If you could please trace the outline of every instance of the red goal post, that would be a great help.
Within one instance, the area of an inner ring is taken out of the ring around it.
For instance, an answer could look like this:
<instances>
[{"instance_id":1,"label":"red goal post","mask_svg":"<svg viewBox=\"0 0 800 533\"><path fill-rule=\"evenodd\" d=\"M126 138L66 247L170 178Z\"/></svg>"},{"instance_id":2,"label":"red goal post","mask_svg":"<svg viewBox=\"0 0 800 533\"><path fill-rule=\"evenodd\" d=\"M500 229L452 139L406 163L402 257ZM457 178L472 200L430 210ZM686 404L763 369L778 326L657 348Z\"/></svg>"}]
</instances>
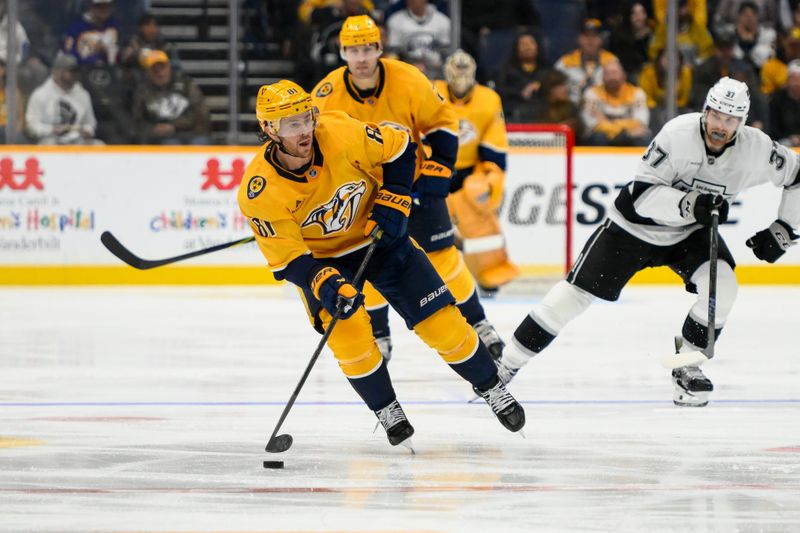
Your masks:
<instances>
[{"instance_id":1,"label":"red goal post","mask_svg":"<svg viewBox=\"0 0 800 533\"><path fill-rule=\"evenodd\" d=\"M575 144L575 134L569 126L561 124L507 124L509 151L506 193L506 204L503 215L510 258L519 263L523 271L528 277L551 278L563 276L570 268L573 257L572 246L574 217L573 212L573 151ZM520 218L518 214L519 210L530 213L526 220L533 227L519 228Z\"/></svg>"}]
</instances>

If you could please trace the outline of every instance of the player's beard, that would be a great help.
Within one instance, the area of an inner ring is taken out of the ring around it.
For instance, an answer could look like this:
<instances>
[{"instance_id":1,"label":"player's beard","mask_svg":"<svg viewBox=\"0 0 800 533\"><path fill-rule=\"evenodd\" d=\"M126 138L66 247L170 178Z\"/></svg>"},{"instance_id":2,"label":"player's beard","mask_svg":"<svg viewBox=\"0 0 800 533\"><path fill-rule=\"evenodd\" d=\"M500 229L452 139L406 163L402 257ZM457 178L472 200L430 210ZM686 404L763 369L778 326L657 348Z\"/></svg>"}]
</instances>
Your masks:
<instances>
[{"instance_id":1,"label":"player's beard","mask_svg":"<svg viewBox=\"0 0 800 533\"><path fill-rule=\"evenodd\" d=\"M305 133L292 138L281 138L278 144L281 151L294 158L301 159L310 159L313 151L313 133Z\"/></svg>"}]
</instances>

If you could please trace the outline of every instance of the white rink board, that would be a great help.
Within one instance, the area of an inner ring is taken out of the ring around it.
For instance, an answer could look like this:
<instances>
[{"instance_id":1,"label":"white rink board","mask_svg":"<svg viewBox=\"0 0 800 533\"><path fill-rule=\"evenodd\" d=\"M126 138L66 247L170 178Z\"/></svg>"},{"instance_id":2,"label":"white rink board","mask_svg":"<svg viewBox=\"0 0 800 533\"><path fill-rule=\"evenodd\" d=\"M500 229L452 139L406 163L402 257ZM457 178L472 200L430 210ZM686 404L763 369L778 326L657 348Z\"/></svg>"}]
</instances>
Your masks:
<instances>
[{"instance_id":1,"label":"white rink board","mask_svg":"<svg viewBox=\"0 0 800 533\"><path fill-rule=\"evenodd\" d=\"M102 247L98 239L103 230L111 230L120 240L148 257L159 258L242 238L251 232L237 208L234 165L243 168L255 152L251 148L215 150L212 146L208 151L121 150L83 151L20 149L0 156L0 184L0 265L119 265L118 261ZM564 156L556 153L510 154L506 196L501 215L512 259L520 265L559 265L564 263L565 219L564 175ZM577 150L574 162L574 223L573 258L602 218L616 195L616 190L630 179L640 156L638 151ZM781 191L768 185L747 192L731 208L730 221L721 231L739 264L756 264L756 260L743 243L750 235L768 225L775 217ZM263 266L263 257L252 244L192 260L191 265ZM800 265L800 251L792 249L780 263L784 265Z\"/></svg>"}]
</instances>

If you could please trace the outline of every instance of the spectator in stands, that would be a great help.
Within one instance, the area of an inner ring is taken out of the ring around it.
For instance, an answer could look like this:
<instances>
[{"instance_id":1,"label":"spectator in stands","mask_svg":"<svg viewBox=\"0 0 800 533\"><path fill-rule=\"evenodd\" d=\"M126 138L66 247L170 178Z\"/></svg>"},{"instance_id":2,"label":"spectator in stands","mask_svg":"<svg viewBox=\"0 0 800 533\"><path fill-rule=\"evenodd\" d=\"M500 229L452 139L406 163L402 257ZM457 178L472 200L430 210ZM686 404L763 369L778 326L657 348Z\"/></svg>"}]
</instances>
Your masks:
<instances>
[{"instance_id":1,"label":"spectator in stands","mask_svg":"<svg viewBox=\"0 0 800 533\"><path fill-rule=\"evenodd\" d=\"M89 10L69 25L63 46L63 50L75 56L81 66L115 65L117 62L120 42L119 29L119 24L113 16L113 0L89 0Z\"/></svg>"},{"instance_id":2,"label":"spectator in stands","mask_svg":"<svg viewBox=\"0 0 800 533\"><path fill-rule=\"evenodd\" d=\"M666 114L667 108L666 94L667 88L668 60L666 51L662 50L658 54L655 62L646 64L641 73L639 84L647 96L647 104L650 111L650 130L659 131L669 118ZM676 75L676 114L682 114L690 111L688 107L691 94L692 78L691 68L684 62L680 54L678 54L679 63Z\"/></svg>"},{"instance_id":3,"label":"spectator in stands","mask_svg":"<svg viewBox=\"0 0 800 533\"><path fill-rule=\"evenodd\" d=\"M461 0L462 34L462 48L476 58L478 82L495 79L496 71L505 63L512 53L514 42L519 31L535 31L539 24L539 13L531 0Z\"/></svg>"},{"instance_id":4,"label":"spectator in stands","mask_svg":"<svg viewBox=\"0 0 800 533\"><path fill-rule=\"evenodd\" d=\"M625 12L618 28L609 35L609 51L617 56L628 74L629 79L633 82L637 80L644 65L648 60L649 46L654 34L647 12L642 2L634 1Z\"/></svg>"},{"instance_id":5,"label":"spectator in stands","mask_svg":"<svg viewBox=\"0 0 800 533\"><path fill-rule=\"evenodd\" d=\"M389 39L388 45L390 49L397 51L399 54L426 49L433 53L439 55L439 66L442 61L442 55L450 44L450 19L426 0L406 0L407 8L394 14L385 21Z\"/></svg>"},{"instance_id":6,"label":"spectator in stands","mask_svg":"<svg viewBox=\"0 0 800 533\"><path fill-rule=\"evenodd\" d=\"M649 112L646 95L642 89L627 82L624 69L617 60L604 65L601 84L589 88L585 93L582 116L587 132L584 138L587 144L598 146L646 146L652 136L649 127Z\"/></svg>"},{"instance_id":7,"label":"spectator in stands","mask_svg":"<svg viewBox=\"0 0 800 533\"><path fill-rule=\"evenodd\" d=\"M789 63L787 70L787 81L785 86L774 93L769 105L770 111L770 136L782 144L793 147L800 147L800 60L794 60Z\"/></svg>"},{"instance_id":8,"label":"spectator in stands","mask_svg":"<svg viewBox=\"0 0 800 533\"><path fill-rule=\"evenodd\" d=\"M6 97L6 67L5 56L0 55L0 144L5 144L8 137L7 130L10 127L14 128L15 133L21 132L24 123L23 119L24 113L22 106L23 101L22 96L19 90L15 90L15 101L17 104L17 123L13 126L9 126L8 121L8 104L9 98Z\"/></svg>"},{"instance_id":9,"label":"spectator in stands","mask_svg":"<svg viewBox=\"0 0 800 533\"><path fill-rule=\"evenodd\" d=\"M754 71L759 71L762 66L774 53L776 38L776 31L772 28L759 24L758 7L755 2L748 0L740 3L737 22L735 28L735 32L737 40L737 45L734 51L737 58L744 59L753 65Z\"/></svg>"},{"instance_id":10,"label":"spectator in stands","mask_svg":"<svg viewBox=\"0 0 800 533\"><path fill-rule=\"evenodd\" d=\"M148 13L141 16L138 21L136 34L131 37L123 48L120 54L120 65L135 72L140 68L140 55L143 50L163 50L169 56L171 65L175 69L180 68L180 63L176 49L173 44L166 41L160 33L160 27L158 21L154 15Z\"/></svg>"},{"instance_id":11,"label":"spectator in stands","mask_svg":"<svg viewBox=\"0 0 800 533\"><path fill-rule=\"evenodd\" d=\"M31 44L25 27L21 18L17 21L15 33L17 44L16 59L18 86L22 89L25 95L29 95L35 87L41 84L48 77L49 69L35 56L31 54ZM0 0L0 58L5 63L8 59L9 21L7 11L6 0Z\"/></svg>"},{"instance_id":12,"label":"spectator in stands","mask_svg":"<svg viewBox=\"0 0 800 533\"><path fill-rule=\"evenodd\" d=\"M717 31L725 27L729 27L735 25L739 17L742 5L746 3L753 4L758 15L758 21L765 26L774 29L782 27L782 21L786 19L780 15L778 3L776 0L717 0L713 15L713 20L712 27Z\"/></svg>"},{"instance_id":13,"label":"spectator in stands","mask_svg":"<svg viewBox=\"0 0 800 533\"><path fill-rule=\"evenodd\" d=\"M563 124L571 127L575 134L576 139L583 138L584 127L578 106L570 99L568 79L564 73L558 70L550 69L544 78L540 92L540 104L534 109L533 122L541 123Z\"/></svg>"},{"instance_id":14,"label":"spectator in stands","mask_svg":"<svg viewBox=\"0 0 800 533\"><path fill-rule=\"evenodd\" d=\"M778 49L776 55L767 60L761 69L761 90L768 97L779 89L785 86L787 78L787 64L793 60L800 59L800 27L793 27L781 40L781 45Z\"/></svg>"},{"instance_id":15,"label":"spectator in stands","mask_svg":"<svg viewBox=\"0 0 800 533\"><path fill-rule=\"evenodd\" d=\"M348 6L346 0L302 0L298 8L298 15L300 22L306 25L312 24L315 13L317 17L327 17L329 13L335 12L338 10L352 10L352 4L357 4L359 8L364 10L367 13L354 13L357 14L370 14L375 9L372 0L357 0L354 2L350 2L351 6Z\"/></svg>"},{"instance_id":16,"label":"spectator in stands","mask_svg":"<svg viewBox=\"0 0 800 533\"><path fill-rule=\"evenodd\" d=\"M134 95L132 113L139 140L144 144L209 144L210 124L210 115L202 93L194 81L182 73L173 73L167 54L161 50L150 50L142 53L142 62L148 78L138 86Z\"/></svg>"},{"instance_id":17,"label":"spectator in stands","mask_svg":"<svg viewBox=\"0 0 800 533\"><path fill-rule=\"evenodd\" d=\"M732 70L737 70L747 65L744 61L735 57L734 50L736 38L732 31L723 30L718 34L713 55L693 67L692 95L690 99L690 107L695 110L700 111L704 104L709 89L722 77L729 76Z\"/></svg>"},{"instance_id":18,"label":"spectator in stands","mask_svg":"<svg viewBox=\"0 0 800 533\"><path fill-rule=\"evenodd\" d=\"M697 10L689 0L678 0L678 32L676 39L678 48L687 63L691 65L699 63L714 53L714 40L705 22L706 17L697 18ZM654 58L660 50L666 48L667 25L665 20L657 26L655 34L650 46L650 57Z\"/></svg>"},{"instance_id":19,"label":"spectator in stands","mask_svg":"<svg viewBox=\"0 0 800 533\"><path fill-rule=\"evenodd\" d=\"M538 42L533 34L525 32L520 34L517 38L511 58L498 75L497 86L497 91L501 95L507 117L512 122L530 122L540 99L540 91L542 83L549 69L540 58Z\"/></svg>"},{"instance_id":20,"label":"spectator in stands","mask_svg":"<svg viewBox=\"0 0 800 533\"><path fill-rule=\"evenodd\" d=\"M592 86L598 84L602 80L604 67L609 63L618 62L618 58L610 52L602 48L602 40L600 35L601 23L598 19L586 19L582 24L578 40L579 47L573 51L563 56L556 62L555 67L563 72L568 77L570 90L570 98L576 105L580 105L581 100L585 91Z\"/></svg>"},{"instance_id":21,"label":"spectator in stands","mask_svg":"<svg viewBox=\"0 0 800 533\"><path fill-rule=\"evenodd\" d=\"M103 144L94 138L97 123L89 94L78 81L79 71L78 62L74 56L61 52L54 61L51 76L44 84L34 90L28 103L25 115L25 128L28 135L39 144Z\"/></svg>"},{"instance_id":22,"label":"spectator in stands","mask_svg":"<svg viewBox=\"0 0 800 533\"><path fill-rule=\"evenodd\" d=\"M750 107L747 118L746 125L759 129L763 131L767 131L769 119L769 108L767 99L761 90L757 75L750 65L744 62L741 62L734 65L731 70L729 75L731 78L744 83L749 87L750 95Z\"/></svg>"}]
</instances>

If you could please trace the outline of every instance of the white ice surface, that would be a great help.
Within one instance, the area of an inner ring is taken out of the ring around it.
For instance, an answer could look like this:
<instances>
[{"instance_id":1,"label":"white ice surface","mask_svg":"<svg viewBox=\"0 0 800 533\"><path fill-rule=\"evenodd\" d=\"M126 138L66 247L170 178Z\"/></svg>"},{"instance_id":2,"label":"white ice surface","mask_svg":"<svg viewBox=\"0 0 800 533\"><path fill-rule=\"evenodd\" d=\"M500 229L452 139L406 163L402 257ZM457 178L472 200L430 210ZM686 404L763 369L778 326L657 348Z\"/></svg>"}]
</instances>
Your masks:
<instances>
[{"instance_id":1,"label":"white ice surface","mask_svg":"<svg viewBox=\"0 0 800 533\"><path fill-rule=\"evenodd\" d=\"M393 317L395 352L390 369L398 396L416 429L415 454L389 446L381 429L373 434L375 419L350 388L326 349L282 429L294 436L294 445L285 454L266 454L263 447L320 337L309 328L300 302L280 288L0 288L0 532L162 531L167 532L383 531L500 532L800 532L800 350L798 344L800 288L743 286L714 360L703 367L717 387L706 409L673 407L669 372L659 366L658 358L668 352L693 299L678 287L650 288L632 286L617 304L596 303L520 373L509 389L527 407L526 439L503 430L484 403L468 404L472 390ZM507 339L530 307L534 299L506 298L485 303L489 317ZM285 460L285 470L263 470L265 459Z\"/></svg>"}]
</instances>

